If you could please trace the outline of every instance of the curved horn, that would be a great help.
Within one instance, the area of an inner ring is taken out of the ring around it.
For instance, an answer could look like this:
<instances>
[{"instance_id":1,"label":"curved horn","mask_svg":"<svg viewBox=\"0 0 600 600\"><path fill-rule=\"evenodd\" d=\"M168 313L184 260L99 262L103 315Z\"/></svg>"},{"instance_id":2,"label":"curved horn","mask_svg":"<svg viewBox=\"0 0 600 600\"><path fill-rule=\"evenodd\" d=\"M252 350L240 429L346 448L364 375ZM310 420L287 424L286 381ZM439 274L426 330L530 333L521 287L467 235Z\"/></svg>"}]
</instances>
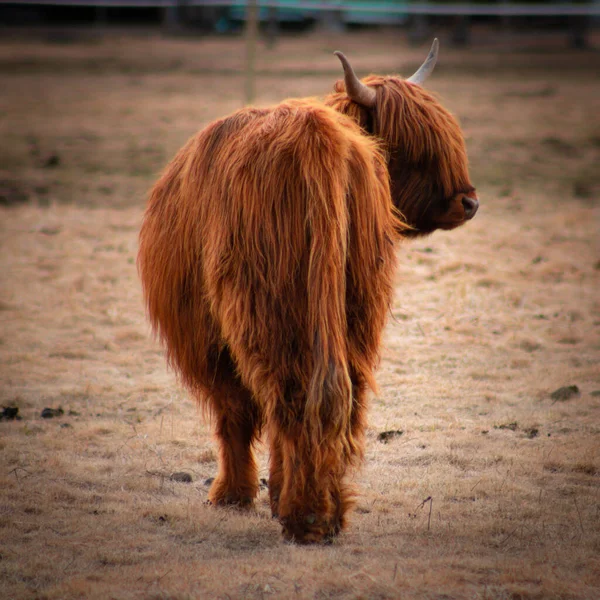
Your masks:
<instances>
[{"instance_id":1,"label":"curved horn","mask_svg":"<svg viewBox=\"0 0 600 600\"><path fill-rule=\"evenodd\" d=\"M439 45L438 39L435 38L429 53L426 59L418 70L409 78L406 81L420 85L427 79L433 70L437 61Z\"/></svg>"},{"instance_id":2,"label":"curved horn","mask_svg":"<svg viewBox=\"0 0 600 600\"><path fill-rule=\"evenodd\" d=\"M367 108L374 108L376 99L376 92L361 82L354 72L349 62L343 53L339 51L333 52L339 59L343 67L346 92L351 99L361 105Z\"/></svg>"}]
</instances>

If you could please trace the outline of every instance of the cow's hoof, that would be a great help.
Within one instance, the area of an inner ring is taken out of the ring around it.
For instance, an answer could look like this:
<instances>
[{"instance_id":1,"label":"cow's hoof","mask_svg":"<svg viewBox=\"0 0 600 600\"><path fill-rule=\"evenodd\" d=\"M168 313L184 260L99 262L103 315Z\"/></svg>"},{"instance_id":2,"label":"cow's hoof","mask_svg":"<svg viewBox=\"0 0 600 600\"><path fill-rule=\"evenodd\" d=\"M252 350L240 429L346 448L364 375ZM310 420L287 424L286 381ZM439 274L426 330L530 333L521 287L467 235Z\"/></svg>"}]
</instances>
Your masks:
<instances>
[{"instance_id":1,"label":"cow's hoof","mask_svg":"<svg viewBox=\"0 0 600 600\"><path fill-rule=\"evenodd\" d=\"M339 533L340 529L339 524L333 525L329 522L313 514L309 514L298 520L292 520L288 518L282 520L283 530L282 532L284 540L288 542L302 545L315 544L331 544L335 536Z\"/></svg>"},{"instance_id":2,"label":"cow's hoof","mask_svg":"<svg viewBox=\"0 0 600 600\"><path fill-rule=\"evenodd\" d=\"M233 491L224 489L215 483L213 483L208 495L208 503L214 506L221 507L233 507L243 509L248 509L254 507L254 498L256 494L252 495L249 491Z\"/></svg>"},{"instance_id":3,"label":"cow's hoof","mask_svg":"<svg viewBox=\"0 0 600 600\"><path fill-rule=\"evenodd\" d=\"M218 507L229 507L243 509L250 509L254 507L254 499L249 497L243 497L232 495L228 495L218 498L210 498L207 500L207 504Z\"/></svg>"},{"instance_id":4,"label":"cow's hoof","mask_svg":"<svg viewBox=\"0 0 600 600\"><path fill-rule=\"evenodd\" d=\"M278 519L279 517L279 496L271 495L270 496L270 507L273 520L274 519Z\"/></svg>"}]
</instances>

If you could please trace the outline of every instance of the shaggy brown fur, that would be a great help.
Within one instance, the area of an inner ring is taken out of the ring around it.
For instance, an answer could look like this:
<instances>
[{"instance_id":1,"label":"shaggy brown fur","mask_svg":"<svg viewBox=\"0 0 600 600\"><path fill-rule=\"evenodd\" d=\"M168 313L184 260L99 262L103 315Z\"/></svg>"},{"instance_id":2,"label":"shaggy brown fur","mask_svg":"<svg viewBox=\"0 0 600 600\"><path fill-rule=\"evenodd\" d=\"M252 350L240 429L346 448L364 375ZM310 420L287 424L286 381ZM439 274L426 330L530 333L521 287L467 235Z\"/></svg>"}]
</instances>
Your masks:
<instances>
[{"instance_id":1,"label":"shaggy brown fur","mask_svg":"<svg viewBox=\"0 0 600 600\"><path fill-rule=\"evenodd\" d=\"M377 89L378 107L371 112L349 101L340 83L325 102L292 99L268 109L246 108L214 123L193 137L175 157L152 191L140 236L138 263L151 323L166 347L168 361L202 405L214 416L220 449L220 470L208 496L213 504L251 505L259 488L252 446L264 428L271 448L269 489L272 512L282 521L285 538L312 543L337 533L343 527L352 496L344 481L348 469L362 459L367 389L375 387L373 375L381 336L391 298L395 258L393 242L404 233L426 232L465 221L454 199L473 189L469 184L464 143L456 122L434 99L419 88L395 78L371 77L365 81Z\"/></svg>"}]
</instances>

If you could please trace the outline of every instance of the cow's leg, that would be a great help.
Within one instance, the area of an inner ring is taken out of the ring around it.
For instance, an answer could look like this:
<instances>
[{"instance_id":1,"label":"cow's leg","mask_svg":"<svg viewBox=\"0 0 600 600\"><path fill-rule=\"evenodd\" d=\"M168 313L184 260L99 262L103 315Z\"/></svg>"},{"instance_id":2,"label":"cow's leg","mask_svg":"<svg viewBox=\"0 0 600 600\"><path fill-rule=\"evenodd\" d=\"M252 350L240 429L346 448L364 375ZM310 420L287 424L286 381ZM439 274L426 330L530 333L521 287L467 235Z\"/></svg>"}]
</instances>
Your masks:
<instances>
[{"instance_id":1,"label":"cow's leg","mask_svg":"<svg viewBox=\"0 0 600 600\"><path fill-rule=\"evenodd\" d=\"M354 443L348 447L347 463L356 466L361 465L364 455L364 436L367 420L367 385L363 378L353 369L351 371L353 402L351 417L351 436ZM353 506L355 494L354 489L340 480L333 494L336 508L332 522L333 529L337 534L346 527L346 515L349 509Z\"/></svg>"},{"instance_id":2,"label":"cow's leg","mask_svg":"<svg viewBox=\"0 0 600 600\"><path fill-rule=\"evenodd\" d=\"M215 432L219 448L219 471L209 491L208 500L215 505L230 505L251 506L258 492L258 473L253 451L253 445L260 432L262 421L261 411L252 394L240 381L229 357L221 355L219 362L220 367L212 387L209 402L215 422Z\"/></svg>"},{"instance_id":3,"label":"cow's leg","mask_svg":"<svg viewBox=\"0 0 600 600\"><path fill-rule=\"evenodd\" d=\"M315 543L324 541L339 532L343 517L344 508L347 508L346 488L342 481L347 468L344 454L338 444L322 444L320 448L315 448L302 433L298 431L299 435L280 435L283 463L283 483L279 500L279 518L283 526L283 534L286 539L299 543Z\"/></svg>"},{"instance_id":4,"label":"cow's leg","mask_svg":"<svg viewBox=\"0 0 600 600\"><path fill-rule=\"evenodd\" d=\"M217 505L238 505L243 507L252 505L258 491L258 473L252 447L260 428L260 416L259 411L250 393L245 390L240 390L235 398L229 397L214 410L216 417L216 435L219 446L219 471L210 489L208 498L211 503Z\"/></svg>"},{"instance_id":5,"label":"cow's leg","mask_svg":"<svg viewBox=\"0 0 600 600\"><path fill-rule=\"evenodd\" d=\"M286 422L269 423L269 435L271 446L271 478L270 489L272 509L282 523L284 538L297 543L316 543L325 541L339 532L344 521L343 517L350 504L347 487L343 482L349 463L344 436L336 435L326 422L321 432L312 431L310 419Z\"/></svg>"},{"instance_id":6,"label":"cow's leg","mask_svg":"<svg viewBox=\"0 0 600 600\"><path fill-rule=\"evenodd\" d=\"M359 464L363 456L367 405L366 401L367 385L363 378L351 368L352 392L353 398L348 430L339 430L334 410L328 419L326 410L321 411L319 424L312 423L310 418L297 409L304 403L297 397L286 401L278 412L279 418L269 423L269 435L271 446L271 469L270 492L272 512L280 517L285 538L300 543L312 543L325 541L338 534L346 526L346 516L354 501L353 488L344 481L349 468ZM337 397L332 397L330 401L335 402Z\"/></svg>"},{"instance_id":7,"label":"cow's leg","mask_svg":"<svg viewBox=\"0 0 600 600\"><path fill-rule=\"evenodd\" d=\"M277 443L273 443L273 440L270 440L269 479L269 493L270 505L273 518L279 518L279 501L283 483L283 458L281 450L278 444L279 441L276 435Z\"/></svg>"}]
</instances>

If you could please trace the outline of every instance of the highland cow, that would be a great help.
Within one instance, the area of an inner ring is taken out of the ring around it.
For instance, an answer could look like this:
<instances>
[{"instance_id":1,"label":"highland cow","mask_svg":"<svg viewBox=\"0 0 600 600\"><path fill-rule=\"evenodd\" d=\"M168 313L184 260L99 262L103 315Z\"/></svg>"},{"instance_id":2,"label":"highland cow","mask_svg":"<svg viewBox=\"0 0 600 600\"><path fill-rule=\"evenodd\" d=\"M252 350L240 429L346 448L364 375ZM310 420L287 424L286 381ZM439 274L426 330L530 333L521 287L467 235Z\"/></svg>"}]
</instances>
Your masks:
<instances>
[{"instance_id":1,"label":"highland cow","mask_svg":"<svg viewBox=\"0 0 600 600\"><path fill-rule=\"evenodd\" d=\"M437 39L426 61L412 78L370 76L360 82L343 54L336 53L344 68L344 81L337 81L334 92L323 100L293 99L269 108L246 108L210 124L187 142L152 189L141 232L138 262L150 322L166 348L168 362L195 398L213 417L220 451L219 472L208 493L211 504L251 506L258 492L257 470L252 445L264 431L270 447L269 495L272 513L282 522L284 538L301 543L320 542L343 529L353 494L345 480L350 468L360 463L363 453L368 388L373 389L380 340L392 296L396 241L458 226L474 216L479 203L469 179L463 136L455 118L420 86L437 61Z\"/></svg>"}]
</instances>

